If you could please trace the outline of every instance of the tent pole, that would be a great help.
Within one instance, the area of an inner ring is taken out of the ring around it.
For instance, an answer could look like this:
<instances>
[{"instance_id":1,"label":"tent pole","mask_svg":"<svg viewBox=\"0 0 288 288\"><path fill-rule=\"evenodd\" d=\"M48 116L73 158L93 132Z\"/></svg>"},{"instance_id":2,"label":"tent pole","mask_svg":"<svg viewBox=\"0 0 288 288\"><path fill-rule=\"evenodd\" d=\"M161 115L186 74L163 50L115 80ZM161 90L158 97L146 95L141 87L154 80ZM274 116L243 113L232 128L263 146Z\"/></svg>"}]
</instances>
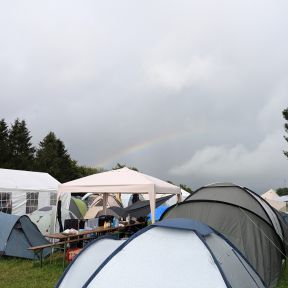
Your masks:
<instances>
[{"instance_id":1,"label":"tent pole","mask_svg":"<svg viewBox=\"0 0 288 288\"><path fill-rule=\"evenodd\" d=\"M56 208L55 215L52 214L53 217L54 215L53 224L53 230L52 232L55 233L56 233L56 228L58 217L57 218L58 213L58 209L60 208L60 210L62 205L60 198L61 194L58 190L57 193L56 204ZM55 239L53 237L52 243L55 243ZM54 252L54 246L52 249L52 255ZM58 204L60 201L60 205ZM51 233L51 232L50 230L49 233ZM60 207L58 207L59 205Z\"/></svg>"},{"instance_id":2,"label":"tent pole","mask_svg":"<svg viewBox=\"0 0 288 288\"><path fill-rule=\"evenodd\" d=\"M150 192L149 190L149 196L150 206L151 216L152 224L156 223L155 222L155 205L156 207L155 202L156 201L155 192L153 191Z\"/></svg>"},{"instance_id":3,"label":"tent pole","mask_svg":"<svg viewBox=\"0 0 288 288\"><path fill-rule=\"evenodd\" d=\"M121 193L115 193L115 196L118 201L123 205L121 197Z\"/></svg>"},{"instance_id":4,"label":"tent pole","mask_svg":"<svg viewBox=\"0 0 288 288\"><path fill-rule=\"evenodd\" d=\"M103 207L104 213L106 216L107 206L108 194L107 193L103 193Z\"/></svg>"}]
</instances>

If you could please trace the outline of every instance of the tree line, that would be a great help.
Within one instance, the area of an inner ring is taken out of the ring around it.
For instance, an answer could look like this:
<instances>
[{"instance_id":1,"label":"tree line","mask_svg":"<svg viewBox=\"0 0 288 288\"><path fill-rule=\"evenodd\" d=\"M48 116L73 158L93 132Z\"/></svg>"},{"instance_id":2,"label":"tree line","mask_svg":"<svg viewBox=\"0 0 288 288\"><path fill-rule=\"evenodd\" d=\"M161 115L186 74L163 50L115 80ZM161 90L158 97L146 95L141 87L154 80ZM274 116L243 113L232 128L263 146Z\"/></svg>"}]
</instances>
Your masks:
<instances>
[{"instance_id":1,"label":"tree line","mask_svg":"<svg viewBox=\"0 0 288 288\"><path fill-rule=\"evenodd\" d=\"M27 127L25 120L16 119L13 124L9 128L4 119L0 119L0 167L10 169L42 172L46 172L48 173L62 183L102 171L102 169L95 168L78 165L77 161L73 160L66 149L64 144L53 132L49 132L38 145L38 147L34 147L31 141L32 137Z\"/></svg>"}]
</instances>

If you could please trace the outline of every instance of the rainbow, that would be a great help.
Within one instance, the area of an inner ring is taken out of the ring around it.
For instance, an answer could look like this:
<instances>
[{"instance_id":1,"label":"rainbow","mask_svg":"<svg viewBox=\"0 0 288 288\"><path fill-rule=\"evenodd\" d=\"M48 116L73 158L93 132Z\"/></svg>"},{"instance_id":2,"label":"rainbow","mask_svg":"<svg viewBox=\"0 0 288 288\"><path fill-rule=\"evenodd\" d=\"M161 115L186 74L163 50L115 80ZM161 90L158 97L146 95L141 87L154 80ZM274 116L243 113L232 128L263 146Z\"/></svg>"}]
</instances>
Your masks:
<instances>
[{"instance_id":1,"label":"rainbow","mask_svg":"<svg viewBox=\"0 0 288 288\"><path fill-rule=\"evenodd\" d=\"M156 145L169 141L174 141L179 138L187 136L191 134L191 131L180 131L182 132L177 131L172 133L162 135L153 139L147 140L143 142L133 145L116 152L95 165L95 167L103 167L120 158L127 155L148 149Z\"/></svg>"}]
</instances>

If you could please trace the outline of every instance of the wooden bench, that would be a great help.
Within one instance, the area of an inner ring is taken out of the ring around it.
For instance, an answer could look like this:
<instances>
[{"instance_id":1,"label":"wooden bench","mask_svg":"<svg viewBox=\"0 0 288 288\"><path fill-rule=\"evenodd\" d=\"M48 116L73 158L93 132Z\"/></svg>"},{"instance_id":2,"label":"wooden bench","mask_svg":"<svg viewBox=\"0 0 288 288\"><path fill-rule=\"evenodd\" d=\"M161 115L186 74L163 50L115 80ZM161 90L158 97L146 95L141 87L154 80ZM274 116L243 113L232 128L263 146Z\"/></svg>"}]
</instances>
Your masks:
<instances>
[{"instance_id":1,"label":"wooden bench","mask_svg":"<svg viewBox=\"0 0 288 288\"><path fill-rule=\"evenodd\" d=\"M27 248L30 250L34 251L34 253L40 257L40 264L42 268L43 258L43 250L46 248L53 248L59 246L63 246L64 255L63 256L63 267L65 267L65 258L66 254L67 244L75 242L85 241L86 240L90 240L94 238L96 238L100 235L108 233L119 233L123 231L125 231L125 229L140 226L141 228L145 224L141 222L136 222L136 223L125 225L127 226L112 227L106 228L102 227L98 227L97 229L88 230L81 232L77 234L67 235L62 233L58 233L45 235L45 237L55 240L59 240L58 242L50 243L43 245Z\"/></svg>"},{"instance_id":2,"label":"wooden bench","mask_svg":"<svg viewBox=\"0 0 288 288\"><path fill-rule=\"evenodd\" d=\"M37 246L27 248L29 249L27 250L30 250L34 252L38 257L39 255L40 261L40 267L42 267L43 259L43 250L46 248L51 248L56 245L54 244L58 244L59 242L55 243L51 243Z\"/></svg>"},{"instance_id":3,"label":"wooden bench","mask_svg":"<svg viewBox=\"0 0 288 288\"><path fill-rule=\"evenodd\" d=\"M40 261L40 267L42 267L43 263L43 250L46 248L53 248L59 246L63 246L63 267L65 267L65 258L66 254L67 244L81 241L90 240L96 237L92 235L92 236L74 239L67 240L63 241L59 241L54 243L50 243L38 246L30 247L27 249L32 251L37 255L39 255Z\"/></svg>"}]
</instances>

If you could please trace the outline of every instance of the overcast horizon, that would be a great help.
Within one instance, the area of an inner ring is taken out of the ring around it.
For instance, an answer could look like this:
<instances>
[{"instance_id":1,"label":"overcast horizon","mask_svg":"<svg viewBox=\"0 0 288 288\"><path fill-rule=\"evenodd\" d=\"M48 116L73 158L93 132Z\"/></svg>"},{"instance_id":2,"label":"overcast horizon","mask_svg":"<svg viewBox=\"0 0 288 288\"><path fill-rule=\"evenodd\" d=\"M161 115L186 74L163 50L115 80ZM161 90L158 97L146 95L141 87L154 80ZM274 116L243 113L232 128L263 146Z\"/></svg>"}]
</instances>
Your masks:
<instances>
[{"instance_id":1,"label":"overcast horizon","mask_svg":"<svg viewBox=\"0 0 288 288\"><path fill-rule=\"evenodd\" d=\"M0 58L1 94L0 118L4 118L9 125L17 118L24 119L36 145L52 130L64 143L69 153L79 164L109 169L119 163L137 167L141 172L163 179L190 186L193 190L212 182L233 182L250 188L258 193L288 185L288 161L282 150L288 150L288 144L285 140L283 110L288 107L288 72L287 1L214 1L210 0L198 1L91 1L18 1L1 1L0 18Z\"/></svg>"}]
</instances>

